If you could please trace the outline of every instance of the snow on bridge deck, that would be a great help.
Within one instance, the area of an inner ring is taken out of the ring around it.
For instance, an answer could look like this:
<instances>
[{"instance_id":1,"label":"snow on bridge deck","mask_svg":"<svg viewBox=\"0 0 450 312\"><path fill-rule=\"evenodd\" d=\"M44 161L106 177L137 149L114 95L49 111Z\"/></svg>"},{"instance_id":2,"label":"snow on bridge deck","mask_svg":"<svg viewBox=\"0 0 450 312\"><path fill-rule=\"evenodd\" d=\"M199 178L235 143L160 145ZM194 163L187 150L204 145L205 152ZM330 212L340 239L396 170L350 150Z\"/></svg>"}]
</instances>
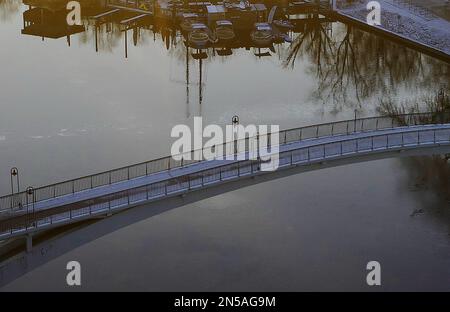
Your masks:
<instances>
[{"instance_id":1,"label":"snow on bridge deck","mask_svg":"<svg viewBox=\"0 0 450 312\"><path fill-rule=\"evenodd\" d=\"M15 211L0 222L0 239L27 234L101 215L105 215L150 201L159 200L191 191L207 187L212 184L222 183L254 175L265 174L261 170L261 160L206 160L203 161L155 173L81 191L36 202L32 205L25 205L20 209ZM293 166L306 166L319 162L371 153L376 153L406 149L445 145L450 145L450 124L432 124L428 125L409 126L333 135L291 142L279 145L279 169ZM28 217L27 211L33 210L32 218L23 218ZM36 217L36 214L48 212L41 217ZM248 153L245 153L245 159L248 159ZM15 218L20 221L14 222Z\"/></svg>"}]
</instances>

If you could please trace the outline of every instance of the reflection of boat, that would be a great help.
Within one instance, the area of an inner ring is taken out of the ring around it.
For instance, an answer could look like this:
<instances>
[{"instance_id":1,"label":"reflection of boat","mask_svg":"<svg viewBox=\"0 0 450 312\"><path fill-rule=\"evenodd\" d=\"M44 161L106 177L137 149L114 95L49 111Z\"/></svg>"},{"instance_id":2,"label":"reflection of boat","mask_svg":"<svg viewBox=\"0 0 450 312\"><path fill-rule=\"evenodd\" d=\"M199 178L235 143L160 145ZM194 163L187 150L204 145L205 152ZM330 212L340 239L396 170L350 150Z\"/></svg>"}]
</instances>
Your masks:
<instances>
[{"instance_id":1,"label":"reflection of boat","mask_svg":"<svg viewBox=\"0 0 450 312\"><path fill-rule=\"evenodd\" d=\"M210 40L209 31L208 27L204 24L200 23L194 23L191 25L192 31L189 33L188 38L188 42L190 46L198 48L202 48L206 46Z\"/></svg>"},{"instance_id":2,"label":"reflection of boat","mask_svg":"<svg viewBox=\"0 0 450 312\"><path fill-rule=\"evenodd\" d=\"M292 23L291 23L287 20L274 20L273 23L276 26L281 30L292 30L294 27Z\"/></svg>"},{"instance_id":3,"label":"reflection of boat","mask_svg":"<svg viewBox=\"0 0 450 312\"><path fill-rule=\"evenodd\" d=\"M233 28L233 26L231 22L227 20L219 20L217 21L216 22L215 33L217 40L224 42L228 42L234 39L235 38L235 34Z\"/></svg>"},{"instance_id":4,"label":"reflection of boat","mask_svg":"<svg viewBox=\"0 0 450 312\"><path fill-rule=\"evenodd\" d=\"M227 48L222 48L224 49L218 49L216 53L220 56L229 56L233 54L231 53L233 53L231 49Z\"/></svg>"},{"instance_id":5,"label":"reflection of boat","mask_svg":"<svg viewBox=\"0 0 450 312\"><path fill-rule=\"evenodd\" d=\"M202 51L199 51L201 52L193 53L191 54L193 58L193 59L198 60L202 60L207 58L208 57L207 53L206 53Z\"/></svg>"},{"instance_id":6,"label":"reflection of boat","mask_svg":"<svg viewBox=\"0 0 450 312\"><path fill-rule=\"evenodd\" d=\"M188 32L192 31L192 25L198 23L198 15L194 13L184 13L182 17L182 21L180 23L180 27L184 32Z\"/></svg>"},{"instance_id":7,"label":"reflection of boat","mask_svg":"<svg viewBox=\"0 0 450 312\"><path fill-rule=\"evenodd\" d=\"M258 46L267 46L273 43L273 31L271 26L267 23L255 23L255 29L250 35L253 42Z\"/></svg>"},{"instance_id":8,"label":"reflection of boat","mask_svg":"<svg viewBox=\"0 0 450 312\"><path fill-rule=\"evenodd\" d=\"M258 52L253 54L258 57L262 57L271 56L270 52L266 51L264 52Z\"/></svg>"}]
</instances>

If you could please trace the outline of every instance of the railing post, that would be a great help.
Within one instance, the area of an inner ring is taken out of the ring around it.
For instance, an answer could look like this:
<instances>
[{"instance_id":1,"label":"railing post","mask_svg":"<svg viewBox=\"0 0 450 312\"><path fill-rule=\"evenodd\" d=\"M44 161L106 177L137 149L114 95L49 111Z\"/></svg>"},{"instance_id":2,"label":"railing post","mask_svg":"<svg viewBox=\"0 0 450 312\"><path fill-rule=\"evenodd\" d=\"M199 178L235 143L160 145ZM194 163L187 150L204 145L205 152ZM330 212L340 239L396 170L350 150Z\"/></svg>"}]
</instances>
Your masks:
<instances>
[{"instance_id":1,"label":"railing post","mask_svg":"<svg viewBox=\"0 0 450 312\"><path fill-rule=\"evenodd\" d=\"M376 129L374 130L378 130L379 118L376 118Z\"/></svg>"},{"instance_id":2,"label":"railing post","mask_svg":"<svg viewBox=\"0 0 450 312\"><path fill-rule=\"evenodd\" d=\"M72 192L74 195L75 191L75 180L72 180Z\"/></svg>"},{"instance_id":3,"label":"railing post","mask_svg":"<svg viewBox=\"0 0 450 312\"><path fill-rule=\"evenodd\" d=\"M331 135L333 136L334 134L334 123L332 123Z\"/></svg>"},{"instance_id":4,"label":"railing post","mask_svg":"<svg viewBox=\"0 0 450 312\"><path fill-rule=\"evenodd\" d=\"M308 146L307 150L308 162L310 162L310 149Z\"/></svg>"},{"instance_id":5,"label":"railing post","mask_svg":"<svg viewBox=\"0 0 450 312\"><path fill-rule=\"evenodd\" d=\"M316 138L320 137L319 136L319 126L316 126Z\"/></svg>"}]
</instances>

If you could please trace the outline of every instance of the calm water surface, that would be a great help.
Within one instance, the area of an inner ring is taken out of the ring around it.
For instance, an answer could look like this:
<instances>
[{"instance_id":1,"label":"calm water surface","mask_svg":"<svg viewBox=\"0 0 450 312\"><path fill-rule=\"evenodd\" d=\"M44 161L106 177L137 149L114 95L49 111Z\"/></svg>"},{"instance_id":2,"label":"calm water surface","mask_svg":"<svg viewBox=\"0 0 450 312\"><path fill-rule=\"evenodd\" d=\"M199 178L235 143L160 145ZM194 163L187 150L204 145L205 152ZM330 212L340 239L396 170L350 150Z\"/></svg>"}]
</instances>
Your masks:
<instances>
[{"instance_id":1,"label":"calm water surface","mask_svg":"<svg viewBox=\"0 0 450 312\"><path fill-rule=\"evenodd\" d=\"M440 88L449 88L449 65L342 24L312 24L293 36L293 44L275 45L273 50L234 49L231 56L221 56L213 49L206 50L208 57L201 62L188 53L180 35L174 37L163 27L128 32L128 55L125 59L125 39L116 25L100 28L96 53L94 28L90 24L85 32L71 36L69 47L66 38L44 40L36 36L22 35L24 6L19 1L2 0L0 6L0 194L9 192L9 169L14 165L20 168L22 185L42 185L167 155L170 151L170 129L177 124L192 124L194 116L203 116L204 123L229 124L233 115L239 115L242 124L277 124L283 129L316 123L353 118L356 108L358 116L372 116L380 113L382 101L398 107L418 104L423 107L424 99ZM369 290L365 284L365 264L371 260L381 261L383 270L383 290L450 290L450 236L447 165L437 158L427 158L389 159L307 173L242 189L170 211L121 229L80 247L13 282L4 290L65 289L65 264L70 260L80 260L84 271L84 290ZM269 52L270 56L257 57L260 52Z\"/></svg>"}]
</instances>

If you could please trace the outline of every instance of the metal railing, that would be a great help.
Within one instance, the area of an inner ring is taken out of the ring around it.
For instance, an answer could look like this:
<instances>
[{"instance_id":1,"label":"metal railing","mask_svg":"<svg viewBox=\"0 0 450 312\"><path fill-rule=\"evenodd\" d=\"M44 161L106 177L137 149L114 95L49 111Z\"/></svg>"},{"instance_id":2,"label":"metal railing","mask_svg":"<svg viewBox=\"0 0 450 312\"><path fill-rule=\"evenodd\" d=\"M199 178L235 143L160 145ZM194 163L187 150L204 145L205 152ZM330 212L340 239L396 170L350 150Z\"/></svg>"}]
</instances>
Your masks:
<instances>
[{"instance_id":1,"label":"metal railing","mask_svg":"<svg viewBox=\"0 0 450 312\"><path fill-rule=\"evenodd\" d=\"M264 160L259 159L229 162L217 167L158 182L109 195L96 199L68 205L59 209L55 209L33 212L0 222L0 239L16 235L21 235L30 231L42 230L52 227L75 222L90 218L96 215L109 213L135 205L164 197L175 195L251 175L260 174ZM279 156L279 168L310 164L363 154L378 153L421 146L432 147L440 145L450 145L450 128L437 126L432 128L427 127L417 130L410 128L406 128L401 132L368 135L361 138L342 139L335 142L316 144L283 152Z\"/></svg>"},{"instance_id":2,"label":"metal railing","mask_svg":"<svg viewBox=\"0 0 450 312\"><path fill-rule=\"evenodd\" d=\"M200 151L192 151L190 159L175 160L172 156L165 157L116 169L45 186L34 188L33 193L33 203L43 201L100 187L111 185L120 182L151 175L172 169L185 167L205 160L195 160L194 155ZM390 117L372 117L340 121L314 125L279 131L279 144L286 144L298 141L322 137L393 128L397 126L407 126L442 123L450 119L449 114L423 113L407 114ZM21 210L32 201L25 191L0 197L0 213L4 212ZM248 152L251 138L247 138L221 144L224 155L234 154L234 148L229 148L235 144L244 144ZM259 139L266 139L270 148L272 133L265 136L258 135ZM202 153L207 149L201 149Z\"/></svg>"}]
</instances>

